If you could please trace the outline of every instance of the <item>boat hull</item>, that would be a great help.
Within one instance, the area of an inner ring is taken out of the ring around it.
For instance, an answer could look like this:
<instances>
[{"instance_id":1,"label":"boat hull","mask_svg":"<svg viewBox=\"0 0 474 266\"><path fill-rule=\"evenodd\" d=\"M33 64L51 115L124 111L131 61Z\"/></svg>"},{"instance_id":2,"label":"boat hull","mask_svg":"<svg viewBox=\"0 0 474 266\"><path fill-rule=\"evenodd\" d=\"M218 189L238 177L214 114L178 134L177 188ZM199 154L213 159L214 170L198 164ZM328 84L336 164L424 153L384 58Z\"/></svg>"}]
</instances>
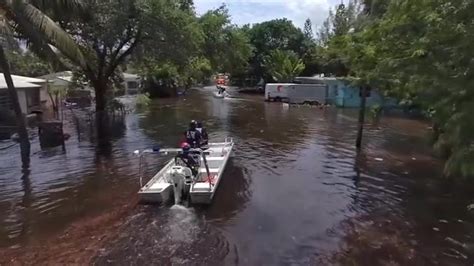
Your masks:
<instances>
[{"instance_id":1,"label":"boat hull","mask_svg":"<svg viewBox=\"0 0 474 266\"><path fill-rule=\"evenodd\" d=\"M173 198L174 197L174 193L171 185L168 187L160 191L141 191L138 193L139 195L140 202L145 203L155 204L166 203L170 202Z\"/></svg>"},{"instance_id":2,"label":"boat hull","mask_svg":"<svg viewBox=\"0 0 474 266\"><path fill-rule=\"evenodd\" d=\"M212 192L202 192L198 193L194 192L195 193L190 193L191 203L194 204L208 204L212 203L213 197L214 197L214 193Z\"/></svg>"},{"instance_id":3,"label":"boat hull","mask_svg":"<svg viewBox=\"0 0 474 266\"><path fill-rule=\"evenodd\" d=\"M230 138L229 142L226 138L226 141L221 143L209 143L209 147L206 151L209 155L206 156L208 165L208 169L205 168L202 161L198 177L190 187L188 192L192 204L211 204L218 187L229 158L233 148L233 142ZM168 163L143 186L138 193L139 195L140 202L145 203L167 203L174 200L174 188L170 180L170 174L171 170L175 164L175 160L171 159Z\"/></svg>"},{"instance_id":4,"label":"boat hull","mask_svg":"<svg viewBox=\"0 0 474 266\"><path fill-rule=\"evenodd\" d=\"M215 98L224 98L225 96L225 94L224 93L220 94L221 93L214 92L213 95Z\"/></svg>"}]
</instances>

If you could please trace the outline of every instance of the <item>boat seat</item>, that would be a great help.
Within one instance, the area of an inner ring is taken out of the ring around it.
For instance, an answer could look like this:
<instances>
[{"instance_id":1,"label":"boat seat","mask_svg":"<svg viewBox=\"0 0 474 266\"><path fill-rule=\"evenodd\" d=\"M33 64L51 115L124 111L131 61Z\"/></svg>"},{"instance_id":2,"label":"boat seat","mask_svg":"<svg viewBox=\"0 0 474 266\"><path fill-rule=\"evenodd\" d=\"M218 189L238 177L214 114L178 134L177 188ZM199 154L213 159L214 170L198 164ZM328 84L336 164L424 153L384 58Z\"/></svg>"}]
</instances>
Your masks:
<instances>
[{"instance_id":1,"label":"boat seat","mask_svg":"<svg viewBox=\"0 0 474 266\"><path fill-rule=\"evenodd\" d=\"M225 157L206 157L206 160L209 161L215 161L224 160ZM201 160L203 160L202 157Z\"/></svg>"},{"instance_id":2,"label":"boat seat","mask_svg":"<svg viewBox=\"0 0 474 266\"><path fill-rule=\"evenodd\" d=\"M212 173L217 173L219 170L219 168L209 168L209 172ZM207 173L207 172L206 168L200 168L199 171L199 173Z\"/></svg>"},{"instance_id":3,"label":"boat seat","mask_svg":"<svg viewBox=\"0 0 474 266\"><path fill-rule=\"evenodd\" d=\"M155 183L148 188L151 190L155 190L162 191L167 188L167 187L171 185L168 183L161 182L157 182Z\"/></svg>"},{"instance_id":4,"label":"boat seat","mask_svg":"<svg viewBox=\"0 0 474 266\"><path fill-rule=\"evenodd\" d=\"M193 185L193 190L191 191L196 192L209 192L209 190L210 186L208 182L198 182Z\"/></svg>"}]
</instances>

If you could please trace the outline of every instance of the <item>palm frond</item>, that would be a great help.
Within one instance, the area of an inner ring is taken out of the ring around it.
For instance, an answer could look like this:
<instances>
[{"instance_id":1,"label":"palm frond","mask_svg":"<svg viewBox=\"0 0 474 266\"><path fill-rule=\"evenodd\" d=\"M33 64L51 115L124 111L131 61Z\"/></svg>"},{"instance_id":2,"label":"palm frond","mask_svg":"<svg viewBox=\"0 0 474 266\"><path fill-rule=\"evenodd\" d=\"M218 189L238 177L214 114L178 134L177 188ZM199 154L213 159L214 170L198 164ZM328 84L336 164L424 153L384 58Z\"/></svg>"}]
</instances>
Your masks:
<instances>
[{"instance_id":1,"label":"palm frond","mask_svg":"<svg viewBox=\"0 0 474 266\"><path fill-rule=\"evenodd\" d=\"M264 59L266 70L272 77L275 81L280 82L291 82L298 75L304 70L305 66L302 60L297 57L297 55L289 51L278 50L270 51L270 55Z\"/></svg>"},{"instance_id":2,"label":"palm frond","mask_svg":"<svg viewBox=\"0 0 474 266\"><path fill-rule=\"evenodd\" d=\"M50 18L34 6L31 4L25 4L23 7L23 13L28 21L33 27L38 29L53 46L57 48L60 52L71 60L84 67L87 65L85 58L79 46L70 35L66 32ZM22 26L28 27L28 25L24 25Z\"/></svg>"},{"instance_id":3,"label":"palm frond","mask_svg":"<svg viewBox=\"0 0 474 266\"><path fill-rule=\"evenodd\" d=\"M3 45L12 47L16 43L13 37L13 33L10 25L8 22L6 15L6 11L2 9L0 9L0 45Z\"/></svg>"},{"instance_id":4,"label":"palm frond","mask_svg":"<svg viewBox=\"0 0 474 266\"><path fill-rule=\"evenodd\" d=\"M85 7L85 0L31 0L28 2L41 10L55 9L64 11L65 10L71 11L73 9L80 9L84 7Z\"/></svg>"}]
</instances>

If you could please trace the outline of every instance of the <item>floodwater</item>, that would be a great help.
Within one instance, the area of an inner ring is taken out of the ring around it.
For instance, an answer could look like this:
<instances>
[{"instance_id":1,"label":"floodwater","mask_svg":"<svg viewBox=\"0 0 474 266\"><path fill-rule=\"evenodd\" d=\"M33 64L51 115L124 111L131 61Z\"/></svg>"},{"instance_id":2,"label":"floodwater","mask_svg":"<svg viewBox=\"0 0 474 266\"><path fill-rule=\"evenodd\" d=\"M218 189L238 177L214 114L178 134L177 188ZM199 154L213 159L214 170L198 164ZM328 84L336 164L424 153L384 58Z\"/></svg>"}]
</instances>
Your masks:
<instances>
[{"instance_id":1,"label":"floodwater","mask_svg":"<svg viewBox=\"0 0 474 266\"><path fill-rule=\"evenodd\" d=\"M210 89L198 89L183 98L154 101L149 110L138 114L129 114L124 121L113 124L109 145L97 145L95 140L87 135L87 126L78 136L74 123L68 123L66 131L72 135L67 144L65 153L59 148L40 152L37 140L33 140L32 167L27 171L21 171L17 146L8 148L9 143L0 143L7 148L0 150L0 248L19 248L37 243L62 230L78 219L108 212L132 198L138 189L138 161L132 151L156 145L175 147L191 118L205 121L212 141L233 136L236 146L212 205L196 207L137 205L117 236L100 251L94 260L98 264L162 264L291 265L335 264L383 265L394 263L405 265L471 265L474 261L474 214L468 212L467 206L474 202L474 192L469 186L441 180L442 163L431 156L427 138L427 123L389 115L374 123L368 119L364 136L364 151L357 155L354 149L357 111L351 110L286 107L276 103L264 103L261 97L240 95L235 99L214 99ZM149 156L144 170L150 175L164 165L168 158Z\"/></svg>"}]
</instances>

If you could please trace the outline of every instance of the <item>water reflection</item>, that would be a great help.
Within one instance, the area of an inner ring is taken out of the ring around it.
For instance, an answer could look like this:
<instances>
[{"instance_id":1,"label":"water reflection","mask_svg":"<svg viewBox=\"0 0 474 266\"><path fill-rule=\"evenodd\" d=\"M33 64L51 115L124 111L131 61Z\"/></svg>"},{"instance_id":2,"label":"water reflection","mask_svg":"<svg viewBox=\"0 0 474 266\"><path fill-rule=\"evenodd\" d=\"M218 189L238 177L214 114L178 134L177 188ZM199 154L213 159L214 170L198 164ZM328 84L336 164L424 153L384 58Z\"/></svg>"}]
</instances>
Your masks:
<instances>
[{"instance_id":1,"label":"water reflection","mask_svg":"<svg viewBox=\"0 0 474 266\"><path fill-rule=\"evenodd\" d=\"M245 169L234 162L235 158L230 158L222 179L216 192L214 201L212 205L197 207L197 210L205 216L208 221L214 224L225 224L230 222L234 216L238 214L246 205L251 196L251 191L249 190L251 179L250 175L245 173Z\"/></svg>"},{"instance_id":2,"label":"water reflection","mask_svg":"<svg viewBox=\"0 0 474 266\"><path fill-rule=\"evenodd\" d=\"M130 264L152 263L165 264L185 264L189 263L196 264L202 264L217 263L225 259L230 251L230 244L224 234L216 226L228 224L240 211L244 207L250 196L248 189L249 185L249 177L244 175L243 169L234 163L231 159L217 191L212 206L199 206L188 208L179 205L169 206L142 206L135 215L130 218L125 229L121 232L120 237L107 247L96 259L96 263L111 262L118 262ZM132 240L133 247L129 246Z\"/></svg>"},{"instance_id":3,"label":"water reflection","mask_svg":"<svg viewBox=\"0 0 474 266\"><path fill-rule=\"evenodd\" d=\"M21 173L17 151L0 151L0 242L2 246L26 245L33 241L40 241L79 219L110 211L134 197L138 188L137 160L132 151L156 145L175 147L191 119L203 120L206 124L212 139L221 139L227 136L235 137L236 146L212 206L186 209L167 206L139 206L115 240L107 245L97 259L97 263L154 264L241 264L245 265L276 264L317 264L317 258L333 256L343 262L365 264L387 262L387 257L403 265L404 260L394 260L406 250L413 250L414 264L464 264L473 258L474 251L465 248L472 244L474 221L464 207L472 201L473 192L465 186L448 185L437 180L442 164L430 156L428 146L421 141L426 133L426 125L417 121L383 116L377 125L368 120L363 141L364 149L357 155L354 146L357 123L357 111L336 109L288 108L278 104L264 103L262 97L243 97L229 101L213 98L209 90L194 90L185 97L153 101L150 111L130 115L114 129L105 147L85 138L70 137L64 154L51 151L37 153L39 144L34 142L31 173ZM150 156L145 167L149 176L162 167L168 158ZM70 123L68 132L75 132L75 124ZM380 238L394 241L380 242Z\"/></svg>"}]
</instances>

